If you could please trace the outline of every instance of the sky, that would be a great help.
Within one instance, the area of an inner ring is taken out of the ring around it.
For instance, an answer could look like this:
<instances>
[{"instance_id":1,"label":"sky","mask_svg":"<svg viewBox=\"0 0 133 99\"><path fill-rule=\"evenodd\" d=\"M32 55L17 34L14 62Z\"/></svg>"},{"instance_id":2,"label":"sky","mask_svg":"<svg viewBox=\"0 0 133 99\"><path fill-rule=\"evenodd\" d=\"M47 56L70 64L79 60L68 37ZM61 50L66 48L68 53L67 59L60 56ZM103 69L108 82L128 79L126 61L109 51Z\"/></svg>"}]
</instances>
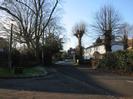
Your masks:
<instances>
[{"instance_id":1,"label":"sky","mask_svg":"<svg viewBox=\"0 0 133 99\"><path fill-rule=\"evenodd\" d=\"M64 49L64 50L68 50L71 46L73 48L77 46L77 41L76 37L73 36L72 31L72 27L76 24L80 22L85 22L87 24L88 30L85 36L83 37L82 42L83 46L86 47L90 46L94 41L95 39L94 34L91 30L90 24L93 24L94 22L94 18L97 11L104 5L110 5L114 7L119 13L121 17L121 20L123 23L126 22L130 24L133 24L133 0L64 0L63 4L63 8L64 12L62 21L63 21L64 26L66 30L65 33L67 40L65 40Z\"/></svg>"},{"instance_id":2,"label":"sky","mask_svg":"<svg viewBox=\"0 0 133 99\"><path fill-rule=\"evenodd\" d=\"M109 5L113 6L119 13L121 17L122 15L122 20L120 20L124 23L126 22L132 25L133 25L133 0L63 0L62 4L63 12L62 22L64 27L67 30L63 33L65 34L64 48L62 49L67 50L71 47L74 48L78 45L77 40L75 36L73 36L72 29L72 27L76 24L81 22L85 22L87 25L88 30L86 34L82 39L82 45L85 47L91 46L94 41L95 41L96 37L94 31L91 31L91 29L92 29L90 25L94 23L94 18L97 11L99 11L100 8L105 5ZM2 1L4 0L0 0L0 4ZM132 35L133 37L133 34Z\"/></svg>"}]
</instances>

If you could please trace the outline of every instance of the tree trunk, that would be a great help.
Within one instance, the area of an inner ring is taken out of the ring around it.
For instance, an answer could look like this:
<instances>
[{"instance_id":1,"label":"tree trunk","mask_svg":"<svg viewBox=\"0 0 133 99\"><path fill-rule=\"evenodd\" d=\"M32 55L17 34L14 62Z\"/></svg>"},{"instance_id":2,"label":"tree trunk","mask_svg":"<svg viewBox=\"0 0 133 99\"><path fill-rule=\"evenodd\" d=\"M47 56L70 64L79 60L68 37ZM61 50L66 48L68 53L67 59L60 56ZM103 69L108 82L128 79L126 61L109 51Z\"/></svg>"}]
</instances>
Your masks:
<instances>
[{"instance_id":1,"label":"tree trunk","mask_svg":"<svg viewBox=\"0 0 133 99\"><path fill-rule=\"evenodd\" d=\"M82 60L82 49L81 42L81 38L78 38L79 48L79 60Z\"/></svg>"},{"instance_id":2,"label":"tree trunk","mask_svg":"<svg viewBox=\"0 0 133 99\"><path fill-rule=\"evenodd\" d=\"M128 47L128 40L127 35L124 35L124 42L123 40L124 44L124 49L125 51Z\"/></svg>"},{"instance_id":3,"label":"tree trunk","mask_svg":"<svg viewBox=\"0 0 133 99\"><path fill-rule=\"evenodd\" d=\"M36 41L36 46L35 51L36 61L39 62L40 62L39 53L39 38L37 36Z\"/></svg>"},{"instance_id":4,"label":"tree trunk","mask_svg":"<svg viewBox=\"0 0 133 99\"><path fill-rule=\"evenodd\" d=\"M106 52L111 52L112 50L111 46L112 48L112 41L111 43L112 39L112 34L110 30L108 30L104 32L106 33L104 34L105 36L105 40L104 38L105 41L104 40L105 46Z\"/></svg>"}]
</instances>

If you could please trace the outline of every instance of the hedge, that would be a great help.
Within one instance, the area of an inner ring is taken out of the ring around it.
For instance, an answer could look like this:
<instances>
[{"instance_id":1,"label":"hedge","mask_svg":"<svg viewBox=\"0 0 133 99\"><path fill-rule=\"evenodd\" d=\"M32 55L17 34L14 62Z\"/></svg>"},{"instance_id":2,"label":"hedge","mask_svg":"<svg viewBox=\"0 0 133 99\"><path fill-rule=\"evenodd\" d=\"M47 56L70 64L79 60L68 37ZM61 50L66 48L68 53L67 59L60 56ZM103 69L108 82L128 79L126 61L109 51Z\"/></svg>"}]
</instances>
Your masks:
<instances>
[{"instance_id":1,"label":"hedge","mask_svg":"<svg viewBox=\"0 0 133 99\"><path fill-rule=\"evenodd\" d=\"M126 50L124 51L119 51L111 53L109 53L105 54L103 58L100 62L98 66L100 68L112 70L121 70L125 72L132 72L133 70L133 50Z\"/></svg>"}]
</instances>

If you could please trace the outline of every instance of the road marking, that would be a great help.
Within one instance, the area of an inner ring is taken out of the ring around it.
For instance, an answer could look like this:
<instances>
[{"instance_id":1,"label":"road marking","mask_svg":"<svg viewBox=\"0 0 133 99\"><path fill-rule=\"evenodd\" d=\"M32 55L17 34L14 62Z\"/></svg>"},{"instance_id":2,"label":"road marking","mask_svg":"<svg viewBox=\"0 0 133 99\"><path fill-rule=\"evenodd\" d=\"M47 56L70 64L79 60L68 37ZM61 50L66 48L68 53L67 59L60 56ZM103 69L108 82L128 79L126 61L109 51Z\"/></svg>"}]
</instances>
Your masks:
<instances>
[{"instance_id":1,"label":"road marking","mask_svg":"<svg viewBox=\"0 0 133 99\"><path fill-rule=\"evenodd\" d=\"M133 81L129 80L127 80L127 82L132 83L133 83Z\"/></svg>"}]
</instances>

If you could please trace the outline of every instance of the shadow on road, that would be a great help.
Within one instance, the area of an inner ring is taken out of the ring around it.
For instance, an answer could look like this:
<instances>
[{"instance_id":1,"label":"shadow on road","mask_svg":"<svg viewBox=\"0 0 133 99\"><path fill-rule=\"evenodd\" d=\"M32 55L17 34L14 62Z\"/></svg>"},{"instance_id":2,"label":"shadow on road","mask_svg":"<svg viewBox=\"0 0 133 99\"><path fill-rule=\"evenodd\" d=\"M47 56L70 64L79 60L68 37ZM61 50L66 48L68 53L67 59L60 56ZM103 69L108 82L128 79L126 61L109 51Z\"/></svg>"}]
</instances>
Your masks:
<instances>
[{"instance_id":1,"label":"shadow on road","mask_svg":"<svg viewBox=\"0 0 133 99\"><path fill-rule=\"evenodd\" d=\"M88 89L88 93L87 93L87 89L86 92L87 94L92 94L103 95L110 95L119 96L123 96L123 95L117 92L114 92L116 91L110 89L105 86L100 82L97 81L95 77L94 79L90 74L85 72L81 69L76 67L77 66L69 65L58 65L60 64L56 65L55 66L54 68L62 74L69 76L69 77L77 80L81 82L83 82L83 83L86 87ZM86 69L86 66L85 67Z\"/></svg>"},{"instance_id":2,"label":"shadow on road","mask_svg":"<svg viewBox=\"0 0 133 99\"><path fill-rule=\"evenodd\" d=\"M49 74L52 74L47 76L50 76L46 78L44 77L39 78L23 79L0 79L0 89L20 90L32 91L47 92L56 93L56 92L60 93L64 93L69 94L69 93L73 94L89 94L94 95L92 94L99 95L106 95L123 96L119 93L114 92L116 91L110 90L100 83L98 82L92 77L87 74L81 70L71 65L60 65L58 64L48 68L49 70L54 68L55 71L53 71Z\"/></svg>"}]
</instances>

